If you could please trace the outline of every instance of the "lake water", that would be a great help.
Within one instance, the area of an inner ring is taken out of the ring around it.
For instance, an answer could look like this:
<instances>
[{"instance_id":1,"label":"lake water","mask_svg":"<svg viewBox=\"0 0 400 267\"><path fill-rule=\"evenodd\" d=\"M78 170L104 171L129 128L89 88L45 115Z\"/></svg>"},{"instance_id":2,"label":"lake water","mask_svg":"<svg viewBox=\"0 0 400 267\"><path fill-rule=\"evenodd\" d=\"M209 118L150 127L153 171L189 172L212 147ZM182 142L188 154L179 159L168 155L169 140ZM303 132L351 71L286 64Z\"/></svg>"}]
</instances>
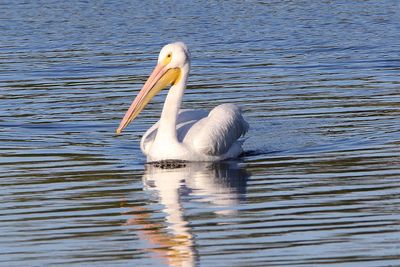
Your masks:
<instances>
[{"instance_id":1,"label":"lake water","mask_svg":"<svg viewBox=\"0 0 400 267\"><path fill-rule=\"evenodd\" d=\"M326 266L400 266L400 2L395 0L373 1L232 1L218 2L152 1L1 1L0 6L0 266ZM113 134L129 105L155 64L160 47L177 39L186 42L192 52L192 71L182 107L210 109L221 103L235 103L241 106L251 127L245 145L245 155L238 160L217 164L191 163L176 169L164 169L148 165L139 148L140 137L159 117L166 91L157 96L141 115L121 136Z\"/></svg>"}]
</instances>

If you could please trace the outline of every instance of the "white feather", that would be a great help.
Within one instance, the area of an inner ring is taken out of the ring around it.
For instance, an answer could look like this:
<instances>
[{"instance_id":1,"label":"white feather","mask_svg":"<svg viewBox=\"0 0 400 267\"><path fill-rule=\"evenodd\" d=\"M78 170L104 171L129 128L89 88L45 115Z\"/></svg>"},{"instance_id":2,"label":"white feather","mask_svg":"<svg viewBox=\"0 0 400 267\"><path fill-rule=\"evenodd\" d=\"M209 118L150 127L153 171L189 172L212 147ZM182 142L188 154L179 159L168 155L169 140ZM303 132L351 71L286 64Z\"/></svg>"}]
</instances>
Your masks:
<instances>
[{"instance_id":1,"label":"white feather","mask_svg":"<svg viewBox=\"0 0 400 267\"><path fill-rule=\"evenodd\" d=\"M216 107L208 113L203 110L180 110L178 115L176 128L178 141L187 147L191 148L193 154L197 159L213 161L236 157L242 153L242 142L239 138L245 135L248 130L249 126L242 116L240 108L233 104L223 104ZM150 150L157 134L159 121L146 132L141 141L141 148L144 154L149 155Z\"/></svg>"},{"instance_id":2,"label":"white feather","mask_svg":"<svg viewBox=\"0 0 400 267\"><path fill-rule=\"evenodd\" d=\"M238 139L246 133L248 129L248 124L242 117L240 109L235 104L223 104L216 107L209 113L207 117L203 118L194 124L188 132L183 141L191 146L199 153L212 156L216 156L226 154L235 143L238 143Z\"/></svg>"}]
</instances>

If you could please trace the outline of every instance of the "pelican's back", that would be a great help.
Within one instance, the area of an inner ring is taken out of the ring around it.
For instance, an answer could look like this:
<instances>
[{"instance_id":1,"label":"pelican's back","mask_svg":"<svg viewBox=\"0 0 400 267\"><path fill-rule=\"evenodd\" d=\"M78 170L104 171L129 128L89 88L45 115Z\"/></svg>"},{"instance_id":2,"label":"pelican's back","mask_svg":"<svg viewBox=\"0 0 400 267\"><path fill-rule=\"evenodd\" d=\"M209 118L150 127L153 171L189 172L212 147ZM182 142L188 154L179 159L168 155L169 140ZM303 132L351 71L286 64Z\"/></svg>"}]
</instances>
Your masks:
<instances>
[{"instance_id":1,"label":"pelican's back","mask_svg":"<svg viewBox=\"0 0 400 267\"><path fill-rule=\"evenodd\" d=\"M241 153L241 143L238 139L248 131L249 126L242 116L240 108L233 104L223 104L216 107L210 112L208 116L200 120L192 126L185 137L184 142L190 144L198 153L210 156L222 156L229 152L233 147L235 150L235 154ZM237 155L226 155L229 157L239 156Z\"/></svg>"}]
</instances>

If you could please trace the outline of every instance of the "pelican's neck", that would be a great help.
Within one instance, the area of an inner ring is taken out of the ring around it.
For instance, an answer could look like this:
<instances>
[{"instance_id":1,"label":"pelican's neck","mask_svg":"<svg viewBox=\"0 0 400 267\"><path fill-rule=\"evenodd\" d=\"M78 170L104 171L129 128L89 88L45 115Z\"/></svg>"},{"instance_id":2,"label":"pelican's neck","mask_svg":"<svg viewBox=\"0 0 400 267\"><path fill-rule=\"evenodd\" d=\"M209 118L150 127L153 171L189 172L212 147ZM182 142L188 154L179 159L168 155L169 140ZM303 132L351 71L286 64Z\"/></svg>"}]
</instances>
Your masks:
<instances>
[{"instance_id":1,"label":"pelican's neck","mask_svg":"<svg viewBox=\"0 0 400 267\"><path fill-rule=\"evenodd\" d=\"M181 74L182 76L179 81L170 88L165 100L159 123L156 139L160 139L171 142L172 141L177 141L176 125L177 119L178 114L181 106L183 95L186 88L187 80L188 79L189 67L187 67L180 69L182 70Z\"/></svg>"}]
</instances>

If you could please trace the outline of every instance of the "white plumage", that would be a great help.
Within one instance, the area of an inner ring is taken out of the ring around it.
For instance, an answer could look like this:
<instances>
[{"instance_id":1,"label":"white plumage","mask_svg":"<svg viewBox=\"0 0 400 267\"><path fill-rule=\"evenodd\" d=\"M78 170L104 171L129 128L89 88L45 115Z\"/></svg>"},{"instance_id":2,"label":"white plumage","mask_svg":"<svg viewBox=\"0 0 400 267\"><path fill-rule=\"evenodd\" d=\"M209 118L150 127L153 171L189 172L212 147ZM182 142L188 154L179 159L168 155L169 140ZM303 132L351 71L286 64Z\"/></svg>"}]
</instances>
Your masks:
<instances>
[{"instance_id":1,"label":"white plumage","mask_svg":"<svg viewBox=\"0 0 400 267\"><path fill-rule=\"evenodd\" d=\"M248 125L241 115L240 109L236 105L230 104L223 104L216 107L210 112L203 110L180 110L177 121L176 129L178 142L187 147L191 148L192 152L192 156L181 160L200 161L215 161L237 157L242 151L242 141L237 140L246 133L248 129ZM157 133L159 121L146 132L141 141L141 150L145 155L149 155ZM151 161L156 161L156 159L151 159Z\"/></svg>"},{"instance_id":2,"label":"white plumage","mask_svg":"<svg viewBox=\"0 0 400 267\"><path fill-rule=\"evenodd\" d=\"M160 53L158 64L127 112L117 130L118 134L137 116L155 94L168 85L172 85L166 98L160 120L145 133L141 141L141 149L149 161L177 160L196 161L218 161L239 156L242 152L242 141L238 139L246 134L249 126L242 116L240 108L233 104L223 104L216 107L209 112L202 110L180 110L183 94L186 87L190 66L190 55L185 43L175 43L164 46Z\"/></svg>"}]
</instances>

